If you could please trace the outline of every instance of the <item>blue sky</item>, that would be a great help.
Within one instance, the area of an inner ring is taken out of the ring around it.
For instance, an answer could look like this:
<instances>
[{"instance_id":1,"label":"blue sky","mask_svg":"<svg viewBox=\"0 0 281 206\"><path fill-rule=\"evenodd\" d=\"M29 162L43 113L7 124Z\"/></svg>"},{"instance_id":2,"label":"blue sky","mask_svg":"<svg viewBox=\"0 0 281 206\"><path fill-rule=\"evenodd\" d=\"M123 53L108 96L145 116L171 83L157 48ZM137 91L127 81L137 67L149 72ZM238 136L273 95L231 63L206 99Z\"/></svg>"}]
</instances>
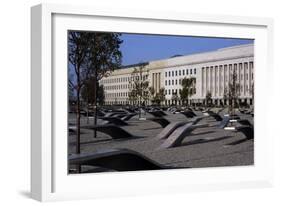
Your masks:
<instances>
[{"instance_id":1,"label":"blue sky","mask_svg":"<svg viewBox=\"0 0 281 206\"><path fill-rule=\"evenodd\" d=\"M245 44L253 43L253 40L247 39L220 38L195 37L187 36L146 35L135 34L122 34L121 38L123 42L121 46L122 55L123 53L122 65L126 65L135 64L141 62L149 61L168 58L174 55L185 55L203 52L215 50L221 48L238 45Z\"/></svg>"}]
</instances>

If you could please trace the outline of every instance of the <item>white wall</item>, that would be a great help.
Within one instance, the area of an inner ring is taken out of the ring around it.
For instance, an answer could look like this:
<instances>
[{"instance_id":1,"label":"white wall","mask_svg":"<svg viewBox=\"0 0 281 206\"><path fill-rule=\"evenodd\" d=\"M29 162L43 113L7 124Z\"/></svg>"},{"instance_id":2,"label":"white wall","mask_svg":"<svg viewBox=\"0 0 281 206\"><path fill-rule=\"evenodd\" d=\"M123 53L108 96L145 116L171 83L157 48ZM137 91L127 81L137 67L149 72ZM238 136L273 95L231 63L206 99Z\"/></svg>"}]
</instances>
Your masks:
<instances>
[{"instance_id":1,"label":"white wall","mask_svg":"<svg viewBox=\"0 0 281 206\"><path fill-rule=\"evenodd\" d=\"M30 45L30 18L29 7L35 4L46 1L28 0L10 0L1 2L1 13L0 52L1 62L0 66L1 76L0 86L1 90L0 113L1 124L0 136L1 140L0 147L0 161L1 165L0 170L0 197L1 205L34 205L38 203L28 198L30 163L29 159L30 139ZM53 0L49 2L78 4L77 3L95 6L99 4L107 5L117 7L132 7L142 9L160 10L164 11L167 10L185 12L213 14L223 14L247 16L262 16L274 18L275 22L274 34L275 38L275 71L272 79L276 86L275 97L277 102L280 101L281 66L279 61L281 53L281 17L279 1L273 0L248 1L242 0L228 1L222 0L202 1L204 0L188 1L184 0L162 1L143 0L139 1L119 0L78 0ZM272 123L272 132L276 133L275 151L276 171L275 169L277 186L272 189L262 189L231 191L224 191L201 193L153 196L95 200L76 202L58 203L64 205L75 205L79 204L92 205L152 205L248 205L280 205L281 201L280 196L281 192L280 177L281 172L280 163L280 155L281 136L277 129L279 125ZM273 117L278 121L281 115L279 109Z\"/></svg>"}]
</instances>

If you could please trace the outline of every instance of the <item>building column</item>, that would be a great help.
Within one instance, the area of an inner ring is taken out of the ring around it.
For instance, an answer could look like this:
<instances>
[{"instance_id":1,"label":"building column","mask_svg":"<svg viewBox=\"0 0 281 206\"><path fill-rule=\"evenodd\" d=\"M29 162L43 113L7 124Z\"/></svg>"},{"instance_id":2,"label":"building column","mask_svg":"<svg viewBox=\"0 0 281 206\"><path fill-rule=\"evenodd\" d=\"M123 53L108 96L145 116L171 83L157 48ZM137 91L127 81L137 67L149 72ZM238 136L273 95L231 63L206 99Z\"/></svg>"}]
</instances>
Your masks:
<instances>
[{"instance_id":1,"label":"building column","mask_svg":"<svg viewBox=\"0 0 281 206\"><path fill-rule=\"evenodd\" d=\"M152 73L151 82L152 80L152 87L154 87L154 73Z\"/></svg>"},{"instance_id":2,"label":"building column","mask_svg":"<svg viewBox=\"0 0 281 206\"><path fill-rule=\"evenodd\" d=\"M160 71L158 74L158 79L157 84L158 82L157 89L159 93L160 91Z\"/></svg>"},{"instance_id":3,"label":"building column","mask_svg":"<svg viewBox=\"0 0 281 206\"><path fill-rule=\"evenodd\" d=\"M215 66L214 69L215 69L214 72L215 77L214 82L214 93L215 95L213 96L217 97L217 72L218 66Z\"/></svg>"},{"instance_id":4,"label":"building column","mask_svg":"<svg viewBox=\"0 0 281 206\"><path fill-rule=\"evenodd\" d=\"M213 88L212 90L213 82L213 66L211 66L210 69L210 76L209 74L210 78L210 91L212 95L213 98Z\"/></svg>"},{"instance_id":5,"label":"building column","mask_svg":"<svg viewBox=\"0 0 281 206\"><path fill-rule=\"evenodd\" d=\"M205 69L204 66L201 70L201 96L205 95L203 93L204 91L203 87L204 89L204 73Z\"/></svg>"},{"instance_id":6,"label":"building column","mask_svg":"<svg viewBox=\"0 0 281 206\"><path fill-rule=\"evenodd\" d=\"M245 97L246 95L246 69L247 65L246 67L247 63L244 63L243 72L243 77L244 75L243 82L243 93Z\"/></svg>"},{"instance_id":7,"label":"building column","mask_svg":"<svg viewBox=\"0 0 281 206\"><path fill-rule=\"evenodd\" d=\"M248 78L249 92L249 96L251 96L251 69L252 71L251 66L249 61L248 64Z\"/></svg>"}]
</instances>

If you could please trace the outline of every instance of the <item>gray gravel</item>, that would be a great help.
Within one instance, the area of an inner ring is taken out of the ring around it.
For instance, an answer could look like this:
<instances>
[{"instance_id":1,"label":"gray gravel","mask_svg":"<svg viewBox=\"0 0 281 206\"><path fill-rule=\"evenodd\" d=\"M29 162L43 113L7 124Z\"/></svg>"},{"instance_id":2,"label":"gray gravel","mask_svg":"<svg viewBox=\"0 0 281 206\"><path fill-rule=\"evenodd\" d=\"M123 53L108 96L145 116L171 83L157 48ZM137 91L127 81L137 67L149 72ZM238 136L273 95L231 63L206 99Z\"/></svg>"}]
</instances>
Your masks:
<instances>
[{"instance_id":1,"label":"gray gravel","mask_svg":"<svg viewBox=\"0 0 281 206\"><path fill-rule=\"evenodd\" d=\"M128 122L129 126L123 126L122 128L135 135L141 137L139 138L120 140L113 140L107 135L98 132L98 137L93 139L93 131L84 129L82 129L81 140L81 153L90 153L106 149L121 148L131 149L141 153L157 162L166 165L178 167L190 167L195 168L206 167L254 165L254 141L252 140L243 141L237 144L231 145L227 144L241 140L244 140L245 136L241 133L217 128L216 125L220 122L217 122L211 117L206 118L198 123L208 123L209 127L195 129L192 133L185 138L180 146L168 149L156 150L165 140L159 140L155 138L158 133L160 133L163 128L157 123L147 120L138 120L137 115ZM187 121L188 119L183 114L173 114L167 113L168 115L164 117L171 121ZM75 135L71 134L69 136L69 155L75 152ZM240 114L241 118L250 120L253 124L253 118L249 115L244 115ZM75 124L75 115L69 115L69 123ZM81 121L83 125L87 125L87 120L84 116ZM153 117L149 114L146 114L146 118ZM90 119L89 124L93 124L92 118ZM198 111L197 115L202 115Z\"/></svg>"}]
</instances>

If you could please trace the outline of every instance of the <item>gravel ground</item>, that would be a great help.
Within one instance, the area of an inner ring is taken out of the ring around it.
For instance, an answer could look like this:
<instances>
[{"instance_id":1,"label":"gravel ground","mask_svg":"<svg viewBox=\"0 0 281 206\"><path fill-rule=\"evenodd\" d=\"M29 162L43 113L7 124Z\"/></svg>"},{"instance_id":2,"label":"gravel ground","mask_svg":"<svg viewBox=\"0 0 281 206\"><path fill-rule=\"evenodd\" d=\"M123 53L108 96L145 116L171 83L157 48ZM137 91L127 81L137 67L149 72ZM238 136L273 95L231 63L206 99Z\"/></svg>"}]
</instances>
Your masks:
<instances>
[{"instance_id":1,"label":"gravel ground","mask_svg":"<svg viewBox=\"0 0 281 206\"><path fill-rule=\"evenodd\" d=\"M188 167L195 168L208 167L229 166L254 165L254 140L248 140L244 141L245 137L242 133L217 128L216 126L220 122L216 122L212 117L208 117L200 121L199 124L209 124L209 126L207 127L195 129L191 134L185 137L180 146L167 149L157 149L165 140L157 140L156 136L163 128L157 123L147 120L138 120L137 115L128 121L129 125L121 127L139 138L137 138L118 140L112 140L108 135L97 132L97 138L93 138L93 130L81 129L81 153L90 153L100 151L107 149L120 148L125 148L137 151L143 154L149 158L155 161L165 165L177 167ZM175 121L182 121L193 120L191 119L187 119L183 114L168 114L165 118L172 122ZM75 152L75 134L69 134L69 155ZM253 123L253 118L249 115L238 114L243 119L247 119ZM69 115L69 124L75 124L75 115ZM82 126L87 124L87 120L84 116L81 121ZM93 124L93 120L91 118L88 124ZM146 118L153 117L149 114L146 114ZM202 115L201 111L196 113L198 116Z\"/></svg>"}]
</instances>

